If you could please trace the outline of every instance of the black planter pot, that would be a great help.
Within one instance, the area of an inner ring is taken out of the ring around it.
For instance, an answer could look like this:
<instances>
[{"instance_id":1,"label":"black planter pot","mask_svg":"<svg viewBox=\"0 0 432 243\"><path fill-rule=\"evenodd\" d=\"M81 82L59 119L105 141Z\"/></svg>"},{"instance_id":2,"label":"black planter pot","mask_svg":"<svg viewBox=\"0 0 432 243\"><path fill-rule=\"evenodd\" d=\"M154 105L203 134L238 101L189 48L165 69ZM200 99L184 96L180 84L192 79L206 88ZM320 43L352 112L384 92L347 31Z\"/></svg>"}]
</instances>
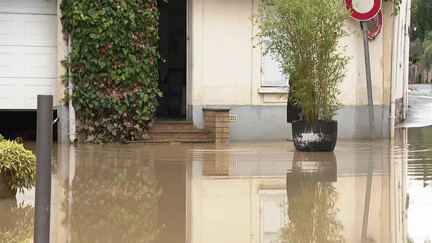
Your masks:
<instances>
[{"instance_id":1,"label":"black planter pot","mask_svg":"<svg viewBox=\"0 0 432 243\"><path fill-rule=\"evenodd\" d=\"M300 121L292 121L292 134L294 142L295 148L299 151L307 151L311 152L316 151L333 151L335 147L337 139L337 134L338 126L337 121L322 121L311 123L306 122L302 120Z\"/></svg>"}]
</instances>

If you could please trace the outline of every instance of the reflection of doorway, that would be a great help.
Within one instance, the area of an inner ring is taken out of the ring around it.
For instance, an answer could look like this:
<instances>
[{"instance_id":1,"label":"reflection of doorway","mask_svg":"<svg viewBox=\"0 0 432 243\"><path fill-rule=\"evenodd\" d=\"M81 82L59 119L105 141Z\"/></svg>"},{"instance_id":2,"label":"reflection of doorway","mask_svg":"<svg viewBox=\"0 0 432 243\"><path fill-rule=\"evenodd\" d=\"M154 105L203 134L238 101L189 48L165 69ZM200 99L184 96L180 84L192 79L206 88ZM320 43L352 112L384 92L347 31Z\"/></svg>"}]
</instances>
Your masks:
<instances>
[{"instance_id":1,"label":"reflection of doorway","mask_svg":"<svg viewBox=\"0 0 432 243\"><path fill-rule=\"evenodd\" d=\"M158 161L155 163L156 173L156 178L159 188L162 188L162 193L159 199L158 206L158 217L157 224L159 229L161 230L156 241L158 243L174 242L179 243L185 242L186 232L186 162L170 162Z\"/></svg>"},{"instance_id":2,"label":"reflection of doorway","mask_svg":"<svg viewBox=\"0 0 432 243\"><path fill-rule=\"evenodd\" d=\"M159 62L159 87L163 93L163 97L159 99L159 106L156 114L157 118L168 119L185 119L186 115L186 0L173 0L166 2L158 0L158 6L160 11L159 30L159 35L160 39L158 43L160 53L165 62Z\"/></svg>"}]
</instances>

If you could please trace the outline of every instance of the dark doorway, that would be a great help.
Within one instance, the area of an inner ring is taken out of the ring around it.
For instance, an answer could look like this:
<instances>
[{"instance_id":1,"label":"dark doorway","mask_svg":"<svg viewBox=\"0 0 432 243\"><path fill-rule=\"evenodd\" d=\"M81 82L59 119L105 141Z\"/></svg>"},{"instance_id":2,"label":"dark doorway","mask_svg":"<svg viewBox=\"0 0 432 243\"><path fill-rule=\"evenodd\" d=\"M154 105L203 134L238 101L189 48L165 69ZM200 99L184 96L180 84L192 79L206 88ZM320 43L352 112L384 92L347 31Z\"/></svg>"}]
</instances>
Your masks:
<instances>
[{"instance_id":1,"label":"dark doorway","mask_svg":"<svg viewBox=\"0 0 432 243\"><path fill-rule=\"evenodd\" d=\"M158 119L186 119L186 0L171 0L166 2L159 0L158 5L160 11L159 28L159 40L158 44L160 53L165 62L159 61L159 87L163 93L163 97L159 99L159 106L156 115Z\"/></svg>"},{"instance_id":2,"label":"dark doorway","mask_svg":"<svg viewBox=\"0 0 432 243\"><path fill-rule=\"evenodd\" d=\"M37 119L37 111L0 111L0 132L6 139L13 140L18 137L21 137L25 141L36 141ZM53 126L53 140L57 142L57 126L55 123ZM57 111L53 110L53 122L57 116Z\"/></svg>"}]
</instances>

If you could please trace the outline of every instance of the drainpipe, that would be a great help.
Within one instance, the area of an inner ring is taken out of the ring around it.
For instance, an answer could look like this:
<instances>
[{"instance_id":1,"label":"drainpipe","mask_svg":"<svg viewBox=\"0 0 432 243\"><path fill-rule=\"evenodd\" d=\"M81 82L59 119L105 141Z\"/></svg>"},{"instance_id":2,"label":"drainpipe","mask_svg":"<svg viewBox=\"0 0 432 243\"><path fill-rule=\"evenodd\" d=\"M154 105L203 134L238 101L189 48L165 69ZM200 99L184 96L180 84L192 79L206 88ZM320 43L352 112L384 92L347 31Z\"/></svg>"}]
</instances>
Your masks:
<instances>
[{"instance_id":1,"label":"drainpipe","mask_svg":"<svg viewBox=\"0 0 432 243\"><path fill-rule=\"evenodd\" d=\"M398 57L398 47L397 49L399 43L398 40L398 25L400 13L399 12L397 19L393 19L393 29L392 58L391 62L392 66L391 81L391 94L390 119L390 138L394 140L395 119L396 119L395 114L395 92L396 92L395 88L397 80L397 69L398 63L397 65L398 60L397 55Z\"/></svg>"},{"instance_id":2,"label":"drainpipe","mask_svg":"<svg viewBox=\"0 0 432 243\"><path fill-rule=\"evenodd\" d=\"M407 95L409 80L409 32L408 30L410 22L410 15L411 1L407 1L406 5L405 18L405 22L404 31L405 39L404 46L405 44L404 57L404 76L403 103L403 119L405 120L407 116L408 103L407 99Z\"/></svg>"},{"instance_id":3,"label":"drainpipe","mask_svg":"<svg viewBox=\"0 0 432 243\"><path fill-rule=\"evenodd\" d=\"M393 28L392 51L392 58L391 62L392 66L391 85L391 92L390 123L390 136L391 140L390 159L390 218L390 242L395 243L396 241L395 233L396 233L395 215L394 215L396 207L395 202L395 162L394 158L395 154L394 147L395 123L395 101L397 77L398 58L398 43L399 45L398 31L400 15L402 13L399 13L396 19L393 20Z\"/></svg>"},{"instance_id":4,"label":"drainpipe","mask_svg":"<svg viewBox=\"0 0 432 243\"><path fill-rule=\"evenodd\" d=\"M70 98L69 100L68 106L69 110L69 137L70 143L74 143L76 139L76 126L75 119L76 121L75 111L72 104L72 100ZM73 87L74 89L73 84L71 78L71 71L69 66L68 68L68 77L69 75L68 82L68 94L72 97ZM71 43L71 33L68 33L68 61L71 62L71 54L72 50Z\"/></svg>"}]
</instances>

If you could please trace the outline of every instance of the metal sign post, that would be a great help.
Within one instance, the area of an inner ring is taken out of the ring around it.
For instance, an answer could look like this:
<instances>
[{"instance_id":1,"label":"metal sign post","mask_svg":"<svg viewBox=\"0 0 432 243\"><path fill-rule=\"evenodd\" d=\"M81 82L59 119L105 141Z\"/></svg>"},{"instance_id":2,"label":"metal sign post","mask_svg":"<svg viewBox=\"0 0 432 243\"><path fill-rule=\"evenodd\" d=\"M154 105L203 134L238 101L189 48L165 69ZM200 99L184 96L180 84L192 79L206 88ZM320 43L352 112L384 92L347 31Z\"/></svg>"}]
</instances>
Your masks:
<instances>
[{"instance_id":1,"label":"metal sign post","mask_svg":"<svg viewBox=\"0 0 432 243\"><path fill-rule=\"evenodd\" d=\"M365 63L366 76L367 92L368 100L369 114L370 136L371 139L375 139L374 130L374 117L373 98L372 91L371 76L371 72L370 63L368 39L367 22L365 21L361 21L362 26L363 30L364 53Z\"/></svg>"},{"instance_id":2,"label":"metal sign post","mask_svg":"<svg viewBox=\"0 0 432 243\"><path fill-rule=\"evenodd\" d=\"M368 32L367 21L375 17L381 10L382 3L381 0L345 0L346 9L350 11L352 18L361 21L361 25L363 30L363 36L364 50L365 64L366 78L367 90L369 113L370 137L372 139L376 138L375 137L374 120L373 97L372 92L371 73L369 52L368 37Z\"/></svg>"}]
</instances>

